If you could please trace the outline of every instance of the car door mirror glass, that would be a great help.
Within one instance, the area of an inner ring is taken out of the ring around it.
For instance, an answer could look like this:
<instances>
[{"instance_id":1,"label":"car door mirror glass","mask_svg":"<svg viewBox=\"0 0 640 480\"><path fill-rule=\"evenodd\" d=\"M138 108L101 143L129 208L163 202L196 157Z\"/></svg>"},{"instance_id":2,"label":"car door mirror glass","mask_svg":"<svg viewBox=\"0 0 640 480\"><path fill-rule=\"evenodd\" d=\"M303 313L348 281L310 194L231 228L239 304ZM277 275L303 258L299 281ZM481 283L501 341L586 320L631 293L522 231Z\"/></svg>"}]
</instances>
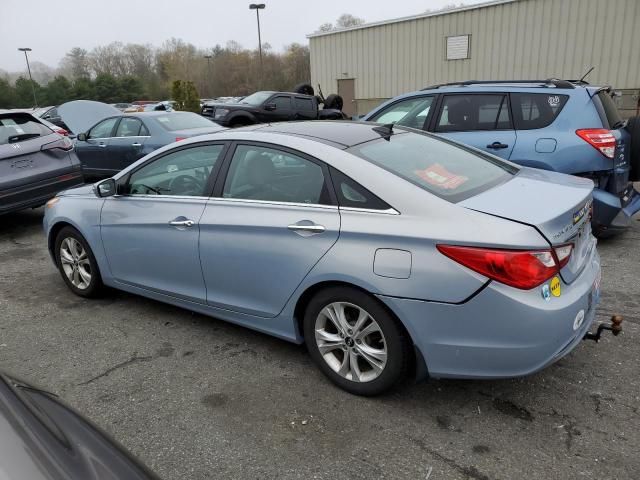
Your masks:
<instances>
[{"instance_id":1,"label":"car door mirror glass","mask_svg":"<svg viewBox=\"0 0 640 480\"><path fill-rule=\"evenodd\" d=\"M76 138L77 138L78 141L86 141L87 139L87 134L85 133L79 133Z\"/></svg>"},{"instance_id":2,"label":"car door mirror glass","mask_svg":"<svg viewBox=\"0 0 640 480\"><path fill-rule=\"evenodd\" d=\"M116 191L116 183L113 178L109 178L98 183L95 187L95 192L97 196L101 198L115 195Z\"/></svg>"},{"instance_id":3,"label":"car door mirror glass","mask_svg":"<svg viewBox=\"0 0 640 480\"><path fill-rule=\"evenodd\" d=\"M275 103L267 103L266 105L265 103L264 109L268 111L273 111L277 108Z\"/></svg>"}]
</instances>

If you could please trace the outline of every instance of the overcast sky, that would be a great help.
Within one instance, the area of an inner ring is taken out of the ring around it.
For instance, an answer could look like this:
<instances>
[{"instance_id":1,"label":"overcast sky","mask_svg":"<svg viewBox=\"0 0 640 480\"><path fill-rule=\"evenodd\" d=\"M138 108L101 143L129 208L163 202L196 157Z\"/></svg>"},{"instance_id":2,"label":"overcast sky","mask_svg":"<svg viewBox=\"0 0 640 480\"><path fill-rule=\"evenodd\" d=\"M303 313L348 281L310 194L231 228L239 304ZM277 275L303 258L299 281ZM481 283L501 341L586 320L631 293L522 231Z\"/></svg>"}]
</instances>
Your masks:
<instances>
[{"instance_id":1,"label":"overcast sky","mask_svg":"<svg viewBox=\"0 0 640 480\"><path fill-rule=\"evenodd\" d=\"M125 43L148 43L158 46L171 37L180 38L197 46L205 48L235 40L245 47L256 48L257 40L255 12L248 9L250 0L169 0L65 0L58 2L50 0L0 0L0 70L19 71L25 68L23 54L17 51L17 47L31 47L30 59L55 67L68 50L77 46L87 49L117 41ZM371 22L421 13L428 9L436 9L455 2L451 0L264 0L267 9L261 11L262 40L278 50L292 42L307 43L306 34L312 33L321 24L334 21L343 13L350 13ZM477 3L481 0L464 0L465 4Z\"/></svg>"}]
</instances>

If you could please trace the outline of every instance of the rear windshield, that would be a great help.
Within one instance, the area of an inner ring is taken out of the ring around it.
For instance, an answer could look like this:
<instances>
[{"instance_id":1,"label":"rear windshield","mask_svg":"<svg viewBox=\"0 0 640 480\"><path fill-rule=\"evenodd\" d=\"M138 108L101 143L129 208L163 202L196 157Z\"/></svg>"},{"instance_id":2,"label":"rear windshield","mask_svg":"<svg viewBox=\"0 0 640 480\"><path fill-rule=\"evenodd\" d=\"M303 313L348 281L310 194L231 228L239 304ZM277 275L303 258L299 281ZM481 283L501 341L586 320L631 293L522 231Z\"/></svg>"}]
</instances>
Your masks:
<instances>
[{"instance_id":1,"label":"rear windshield","mask_svg":"<svg viewBox=\"0 0 640 480\"><path fill-rule=\"evenodd\" d=\"M51 134L53 131L44 125L35 120L31 115L23 114L17 114L13 115L0 117L0 145L19 142L34 138Z\"/></svg>"},{"instance_id":2,"label":"rear windshield","mask_svg":"<svg viewBox=\"0 0 640 480\"><path fill-rule=\"evenodd\" d=\"M437 196L454 203L464 200L507 180L517 172L517 168L494 157L484 155L445 140L418 133L397 133L388 138L382 138L352 147L346 151L373 163Z\"/></svg>"},{"instance_id":3,"label":"rear windshield","mask_svg":"<svg viewBox=\"0 0 640 480\"><path fill-rule=\"evenodd\" d=\"M166 130L171 131L186 130L190 129L212 127L216 125L210 121L197 114L188 112L172 112L165 115L160 115L153 118Z\"/></svg>"},{"instance_id":4,"label":"rear windshield","mask_svg":"<svg viewBox=\"0 0 640 480\"><path fill-rule=\"evenodd\" d=\"M623 121L613 100L610 95L610 91L600 91L597 95L602 105L604 115L608 124L607 126L605 123L605 128L619 128Z\"/></svg>"}]
</instances>

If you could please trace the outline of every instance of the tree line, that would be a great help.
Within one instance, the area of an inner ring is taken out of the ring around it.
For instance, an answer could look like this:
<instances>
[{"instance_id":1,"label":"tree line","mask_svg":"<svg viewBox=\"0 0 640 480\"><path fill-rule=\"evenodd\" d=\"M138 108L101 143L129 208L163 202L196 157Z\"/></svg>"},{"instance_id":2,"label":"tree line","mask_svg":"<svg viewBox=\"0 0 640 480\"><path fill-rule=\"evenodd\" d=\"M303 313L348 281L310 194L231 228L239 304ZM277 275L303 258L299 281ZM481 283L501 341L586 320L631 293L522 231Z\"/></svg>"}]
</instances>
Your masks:
<instances>
[{"instance_id":1,"label":"tree line","mask_svg":"<svg viewBox=\"0 0 640 480\"><path fill-rule=\"evenodd\" d=\"M135 100L165 100L172 97L171 90L175 81L192 82L201 98L214 98L220 96L244 96L259 90L290 90L297 84L310 81L309 47L295 43L286 47L283 52L275 52L268 43L262 45L263 60L261 69L258 50L245 49L238 42L230 41L224 46L218 45L208 49L202 49L173 37L158 48L151 45L113 43L95 48L89 51L76 46L67 53L55 70L41 64L37 65L38 78L33 79L38 105L58 105L70 100L87 99L109 103L128 102ZM13 80L8 73L0 71L0 108L23 108L33 106L32 83L24 74Z\"/></svg>"}]
</instances>

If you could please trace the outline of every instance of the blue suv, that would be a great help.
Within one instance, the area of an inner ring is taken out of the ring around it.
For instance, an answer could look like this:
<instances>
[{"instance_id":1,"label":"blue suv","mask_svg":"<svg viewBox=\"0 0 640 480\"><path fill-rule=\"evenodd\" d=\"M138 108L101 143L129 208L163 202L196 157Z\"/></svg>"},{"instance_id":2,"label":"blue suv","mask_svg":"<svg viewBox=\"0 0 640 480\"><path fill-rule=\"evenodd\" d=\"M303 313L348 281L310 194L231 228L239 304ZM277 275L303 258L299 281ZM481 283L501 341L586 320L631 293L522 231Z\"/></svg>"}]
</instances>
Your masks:
<instances>
[{"instance_id":1,"label":"blue suv","mask_svg":"<svg viewBox=\"0 0 640 480\"><path fill-rule=\"evenodd\" d=\"M388 124L392 123L424 130L474 147L524 166L561 172L591 179L595 185L594 195L593 230L596 235L603 236L624 230L630 224L631 216L640 210L640 193L634 189L631 180L640 180L640 122L629 121L630 126L621 118L611 97L611 87L591 86L585 82L550 79L539 81L475 81L438 85L391 99L364 116L362 120Z\"/></svg>"}]
</instances>

